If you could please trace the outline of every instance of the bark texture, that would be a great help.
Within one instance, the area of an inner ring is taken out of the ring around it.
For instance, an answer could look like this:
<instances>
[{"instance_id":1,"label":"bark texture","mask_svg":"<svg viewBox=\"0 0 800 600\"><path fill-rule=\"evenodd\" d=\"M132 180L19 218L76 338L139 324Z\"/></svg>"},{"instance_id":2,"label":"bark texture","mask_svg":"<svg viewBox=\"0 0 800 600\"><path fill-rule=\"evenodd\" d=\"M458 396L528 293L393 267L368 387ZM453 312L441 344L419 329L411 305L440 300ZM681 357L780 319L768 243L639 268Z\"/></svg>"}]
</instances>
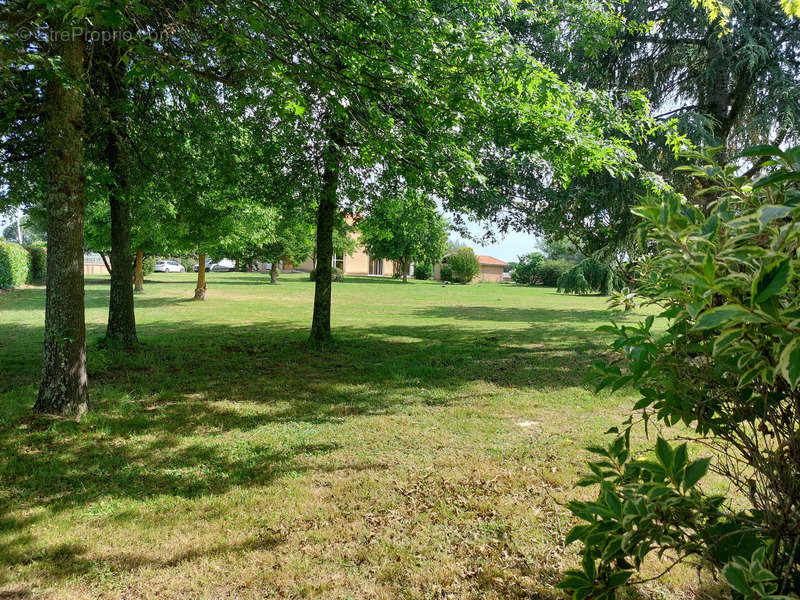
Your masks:
<instances>
[{"instance_id":1,"label":"bark texture","mask_svg":"<svg viewBox=\"0 0 800 600\"><path fill-rule=\"evenodd\" d=\"M270 283L274 285L277 284L278 274L278 261L274 261L271 263L270 276Z\"/></svg>"},{"instance_id":2,"label":"bark texture","mask_svg":"<svg viewBox=\"0 0 800 600\"><path fill-rule=\"evenodd\" d=\"M136 292L143 292L143 252L140 248L136 253L134 273L134 287Z\"/></svg>"},{"instance_id":3,"label":"bark texture","mask_svg":"<svg viewBox=\"0 0 800 600\"><path fill-rule=\"evenodd\" d=\"M38 412L78 417L88 410L88 385L86 367L83 254L85 189L83 134L83 91L80 83L84 78L84 43L81 38L52 41L55 55L60 56L65 78L71 82L67 86L62 78L55 76L47 83L45 93L44 135L46 152L45 171L47 182L48 222L48 239L44 349L41 381L34 410Z\"/></svg>"},{"instance_id":4,"label":"bark texture","mask_svg":"<svg viewBox=\"0 0 800 600\"><path fill-rule=\"evenodd\" d=\"M198 269L197 283L194 295L194 300L204 301L207 287L206 282L206 274L205 270L206 254L200 252L199 256Z\"/></svg>"},{"instance_id":5,"label":"bark texture","mask_svg":"<svg viewBox=\"0 0 800 600\"><path fill-rule=\"evenodd\" d=\"M314 305L312 327L309 342L314 346L322 346L331 340L331 303L332 281L333 235L338 199L337 194L344 147L344 124L340 121L334 121L328 129L328 142L323 154L323 167L322 186L318 209L316 247L316 275Z\"/></svg>"},{"instance_id":6,"label":"bark texture","mask_svg":"<svg viewBox=\"0 0 800 600\"><path fill-rule=\"evenodd\" d=\"M103 99L105 146L105 159L110 171L109 195L111 230L111 262L114 268L111 272L109 310L106 337L111 344L121 347L130 348L138 344L135 320L133 278L134 267L131 246L131 220L129 199L130 175L129 143L127 121L127 94L124 81L125 67L118 42L115 38L104 42L102 49L98 54L99 62L98 91ZM141 279L137 288L141 291Z\"/></svg>"}]
</instances>

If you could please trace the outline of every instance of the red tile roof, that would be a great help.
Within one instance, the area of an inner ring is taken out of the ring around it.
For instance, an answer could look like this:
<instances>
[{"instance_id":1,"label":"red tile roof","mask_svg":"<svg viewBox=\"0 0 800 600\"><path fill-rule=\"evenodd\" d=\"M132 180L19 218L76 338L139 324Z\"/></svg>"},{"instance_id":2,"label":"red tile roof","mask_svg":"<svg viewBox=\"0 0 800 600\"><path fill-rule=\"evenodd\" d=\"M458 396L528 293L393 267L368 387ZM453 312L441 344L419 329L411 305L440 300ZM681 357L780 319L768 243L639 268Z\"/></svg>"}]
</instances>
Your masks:
<instances>
[{"instance_id":1,"label":"red tile roof","mask_svg":"<svg viewBox=\"0 0 800 600\"><path fill-rule=\"evenodd\" d=\"M481 265L494 265L507 266L508 263L490 256L484 255L476 255Z\"/></svg>"}]
</instances>

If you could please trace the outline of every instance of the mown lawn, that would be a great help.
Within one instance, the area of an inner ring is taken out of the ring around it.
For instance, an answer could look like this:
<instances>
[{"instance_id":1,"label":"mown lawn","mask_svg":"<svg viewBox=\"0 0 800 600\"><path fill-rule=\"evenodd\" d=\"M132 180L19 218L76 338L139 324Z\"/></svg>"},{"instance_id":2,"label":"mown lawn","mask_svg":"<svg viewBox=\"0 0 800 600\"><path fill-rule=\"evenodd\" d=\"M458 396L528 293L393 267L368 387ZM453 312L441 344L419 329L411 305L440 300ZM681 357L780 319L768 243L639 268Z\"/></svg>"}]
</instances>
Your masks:
<instances>
[{"instance_id":1,"label":"mown lawn","mask_svg":"<svg viewBox=\"0 0 800 600\"><path fill-rule=\"evenodd\" d=\"M192 302L193 274L152 274L136 303L141 349L128 355L98 348L105 326L108 286L104 277L87 280L87 312L92 409L80 423L31 416L37 386L44 315L44 290L37 286L0 295L0 598L562 598L554 588L562 570L574 563L574 551L561 543L572 521L561 503L578 493L571 486L583 469L584 447L625 416L634 393L596 396L581 383L588 365L606 351L606 338L592 331L611 316L602 297L564 297L551 290L492 284L461 286L355 278L335 285L333 318L337 345L330 353L310 353L304 345L311 319L313 284L302 275L282 276L280 286L268 286L264 275L211 273L206 303ZM644 587L643 595L677 597L691 579L678 575L667 584Z\"/></svg>"}]
</instances>

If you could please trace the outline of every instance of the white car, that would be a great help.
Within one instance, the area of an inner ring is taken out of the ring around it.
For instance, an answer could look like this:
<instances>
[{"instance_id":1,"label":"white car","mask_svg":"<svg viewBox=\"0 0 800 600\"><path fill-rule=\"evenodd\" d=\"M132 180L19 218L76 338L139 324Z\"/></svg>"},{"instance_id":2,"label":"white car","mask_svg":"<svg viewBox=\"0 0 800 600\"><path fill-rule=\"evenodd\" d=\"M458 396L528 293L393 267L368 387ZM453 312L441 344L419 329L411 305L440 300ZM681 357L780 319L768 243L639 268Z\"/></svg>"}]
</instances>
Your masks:
<instances>
[{"instance_id":1,"label":"white car","mask_svg":"<svg viewBox=\"0 0 800 600\"><path fill-rule=\"evenodd\" d=\"M234 271L236 266L236 262L230 259L224 258L219 261L214 263L210 267L210 271L219 272L227 272Z\"/></svg>"},{"instance_id":2,"label":"white car","mask_svg":"<svg viewBox=\"0 0 800 600\"><path fill-rule=\"evenodd\" d=\"M169 260L162 260L156 262L154 272L162 272L166 273L171 272L185 272L185 267L177 261Z\"/></svg>"}]
</instances>

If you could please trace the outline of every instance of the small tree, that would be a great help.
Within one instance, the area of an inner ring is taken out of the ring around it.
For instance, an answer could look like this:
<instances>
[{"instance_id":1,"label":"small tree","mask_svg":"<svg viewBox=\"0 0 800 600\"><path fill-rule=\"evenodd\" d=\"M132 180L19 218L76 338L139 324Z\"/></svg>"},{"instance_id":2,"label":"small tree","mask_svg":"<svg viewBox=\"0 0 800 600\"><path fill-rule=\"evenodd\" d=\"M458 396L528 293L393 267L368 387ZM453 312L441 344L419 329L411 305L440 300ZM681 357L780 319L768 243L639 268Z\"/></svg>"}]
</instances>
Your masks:
<instances>
[{"instance_id":1,"label":"small tree","mask_svg":"<svg viewBox=\"0 0 800 600\"><path fill-rule=\"evenodd\" d=\"M512 281L519 284L531 286L536 284L539 280L538 275L538 269L544 259L543 255L537 252L533 252L519 257L518 261L511 275Z\"/></svg>"},{"instance_id":2,"label":"small tree","mask_svg":"<svg viewBox=\"0 0 800 600\"><path fill-rule=\"evenodd\" d=\"M403 282L407 282L407 276L411 262L439 262L446 251L449 225L442 215L437 212L434 203L428 198L420 194L409 192L403 195L383 200L371 207L367 216L360 224L359 228L362 234L362 240L369 254L374 258L394 260L400 265Z\"/></svg>"},{"instance_id":3,"label":"small tree","mask_svg":"<svg viewBox=\"0 0 800 600\"><path fill-rule=\"evenodd\" d=\"M448 265L451 267L454 278L458 281L465 284L470 283L474 278L480 274L480 263L471 248L463 248L448 258Z\"/></svg>"},{"instance_id":4,"label":"small tree","mask_svg":"<svg viewBox=\"0 0 800 600\"><path fill-rule=\"evenodd\" d=\"M610 294L615 287L615 278L611 269L608 265L593 258L588 258L560 276L557 281L557 287L559 292L578 294L595 293L606 295Z\"/></svg>"},{"instance_id":5,"label":"small tree","mask_svg":"<svg viewBox=\"0 0 800 600\"><path fill-rule=\"evenodd\" d=\"M600 457L580 484L601 487L596 502L571 502L570 510L583 521L568 534L567 542L584 542L582 568L569 572L561 585L579 598L613 598L616 589L633 578L647 555L671 553L675 564L692 559L719 571L737 597L750 599L796 597L800 591L800 488L797 475L800 471L800 262L800 147L785 151L762 145L745 154L770 159L773 172L757 181L736 175L736 165L721 167L701 155L692 155L705 163L692 171L702 183L696 206L675 194L652 199L635 211L644 220L643 232L655 255L643 265L637 293L640 299L663 310L658 315L668 323L665 333L653 329L655 314L637 325L614 325L603 328L617 336L613 346L624 353L621 364L595 365L600 388L636 384L642 397L634 407L640 418L627 420L625 429L609 447L591 449ZM630 428L643 421L693 428L703 446L713 451L713 457L690 460L687 444L675 446L659 437L652 458L631 454ZM704 492L699 484L709 467L725 478L737 497L730 500Z\"/></svg>"}]
</instances>

